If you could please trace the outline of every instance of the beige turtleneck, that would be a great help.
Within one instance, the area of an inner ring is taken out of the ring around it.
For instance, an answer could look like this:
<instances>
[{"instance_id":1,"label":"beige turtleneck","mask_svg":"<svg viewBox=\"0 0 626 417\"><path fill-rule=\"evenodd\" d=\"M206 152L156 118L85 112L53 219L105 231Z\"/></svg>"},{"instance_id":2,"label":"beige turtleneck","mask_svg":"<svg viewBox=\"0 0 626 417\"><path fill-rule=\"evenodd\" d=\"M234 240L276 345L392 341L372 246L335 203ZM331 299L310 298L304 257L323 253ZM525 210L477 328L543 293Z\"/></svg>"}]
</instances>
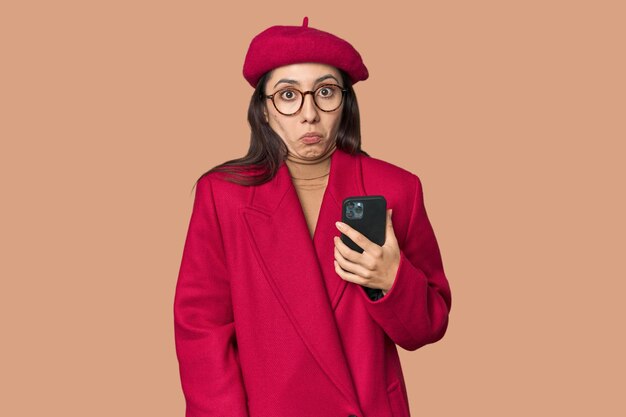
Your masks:
<instances>
[{"instance_id":1,"label":"beige turtleneck","mask_svg":"<svg viewBox=\"0 0 626 417\"><path fill-rule=\"evenodd\" d=\"M300 201L307 224L312 239L313 238L323 197L328 181L330 170L330 158L336 148L336 144L335 141L327 151L315 159L303 159L289 151L285 161Z\"/></svg>"}]
</instances>

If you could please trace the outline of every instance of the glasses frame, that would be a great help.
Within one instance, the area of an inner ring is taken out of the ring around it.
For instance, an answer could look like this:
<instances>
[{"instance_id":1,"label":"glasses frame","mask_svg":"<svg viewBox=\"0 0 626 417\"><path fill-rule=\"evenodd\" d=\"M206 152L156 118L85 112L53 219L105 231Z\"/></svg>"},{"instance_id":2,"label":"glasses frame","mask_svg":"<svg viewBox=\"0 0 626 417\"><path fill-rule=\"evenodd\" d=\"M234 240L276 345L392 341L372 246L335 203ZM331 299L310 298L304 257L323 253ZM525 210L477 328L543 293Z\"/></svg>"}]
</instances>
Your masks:
<instances>
[{"instance_id":1,"label":"glasses frame","mask_svg":"<svg viewBox=\"0 0 626 417\"><path fill-rule=\"evenodd\" d=\"M344 88L339 85L331 83L327 83L321 85L314 90L310 90L302 92L298 89L294 87L286 87L278 90L272 94L262 96L266 99L271 99L274 106L277 111L281 114L286 116L290 116L295 115L302 109L305 99L306 94L311 94L315 105L320 111L327 112L332 112L337 110L342 104L345 98L345 94L348 90ZM334 86L339 88L342 93L340 102L336 108L332 110L325 110L321 109L316 101L315 97L315 93L322 88L329 86ZM298 91L301 95L301 102L299 108L295 112L291 113L284 113L279 110L274 100L274 96L287 89Z\"/></svg>"}]
</instances>

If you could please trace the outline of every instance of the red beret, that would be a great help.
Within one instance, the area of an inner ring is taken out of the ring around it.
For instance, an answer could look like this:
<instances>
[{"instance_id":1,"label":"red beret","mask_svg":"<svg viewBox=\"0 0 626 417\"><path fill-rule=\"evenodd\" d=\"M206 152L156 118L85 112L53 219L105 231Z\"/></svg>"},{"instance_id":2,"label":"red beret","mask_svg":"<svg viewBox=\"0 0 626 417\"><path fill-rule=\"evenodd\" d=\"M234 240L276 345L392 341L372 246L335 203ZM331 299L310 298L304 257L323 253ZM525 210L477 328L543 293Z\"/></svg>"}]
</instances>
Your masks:
<instances>
[{"instance_id":1,"label":"red beret","mask_svg":"<svg viewBox=\"0 0 626 417\"><path fill-rule=\"evenodd\" d=\"M261 32L252 39L244 61L243 70L243 75L252 87L256 88L258 81L264 73L277 67L296 63L309 62L315 62L330 65L344 70L350 77L352 84L368 78L368 71L356 49L348 42L332 34L308 26L308 17L304 17L302 26L273 26Z\"/></svg>"}]
</instances>

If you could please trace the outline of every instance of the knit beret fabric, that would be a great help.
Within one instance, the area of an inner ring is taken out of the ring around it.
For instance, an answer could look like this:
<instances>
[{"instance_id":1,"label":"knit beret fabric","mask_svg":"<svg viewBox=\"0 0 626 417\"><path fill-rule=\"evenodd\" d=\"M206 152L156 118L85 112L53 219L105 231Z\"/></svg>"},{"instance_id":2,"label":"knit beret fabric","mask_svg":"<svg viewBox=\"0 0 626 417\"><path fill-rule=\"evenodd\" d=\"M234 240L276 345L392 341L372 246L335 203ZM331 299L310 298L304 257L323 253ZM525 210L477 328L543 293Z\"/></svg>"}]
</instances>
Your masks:
<instances>
[{"instance_id":1,"label":"knit beret fabric","mask_svg":"<svg viewBox=\"0 0 626 417\"><path fill-rule=\"evenodd\" d=\"M302 26L272 26L256 35L250 43L243 66L243 76L254 89L264 73L278 67L295 63L312 62L330 65L344 70L350 77L352 84L368 78L369 74L358 51L347 41L333 34L313 28L308 27L308 17L304 17Z\"/></svg>"}]
</instances>

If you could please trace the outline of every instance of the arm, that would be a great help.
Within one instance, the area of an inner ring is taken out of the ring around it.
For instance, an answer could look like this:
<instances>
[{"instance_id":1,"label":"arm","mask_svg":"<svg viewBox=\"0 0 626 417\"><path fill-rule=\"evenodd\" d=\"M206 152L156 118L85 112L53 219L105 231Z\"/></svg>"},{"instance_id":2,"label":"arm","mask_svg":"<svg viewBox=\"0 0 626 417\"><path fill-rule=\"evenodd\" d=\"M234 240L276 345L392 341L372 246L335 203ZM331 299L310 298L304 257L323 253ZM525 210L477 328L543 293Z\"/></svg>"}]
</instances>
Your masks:
<instances>
[{"instance_id":1,"label":"arm","mask_svg":"<svg viewBox=\"0 0 626 417\"><path fill-rule=\"evenodd\" d=\"M186 400L186 417L231 416L247 416L247 400L238 358L228 273L226 266L221 233L213 201L211 182L208 177L203 177L197 184L196 192L176 287L174 306L175 342L182 387Z\"/></svg>"},{"instance_id":2,"label":"arm","mask_svg":"<svg viewBox=\"0 0 626 417\"><path fill-rule=\"evenodd\" d=\"M435 342L442 338L447 328L451 301L450 287L444 272L439 248L425 209L421 181L415 176L415 190L411 215L404 245L400 252L400 262L392 288L381 298L375 301L365 296L367 308L373 318L396 344L407 350L415 350L424 345Z\"/></svg>"}]
</instances>

